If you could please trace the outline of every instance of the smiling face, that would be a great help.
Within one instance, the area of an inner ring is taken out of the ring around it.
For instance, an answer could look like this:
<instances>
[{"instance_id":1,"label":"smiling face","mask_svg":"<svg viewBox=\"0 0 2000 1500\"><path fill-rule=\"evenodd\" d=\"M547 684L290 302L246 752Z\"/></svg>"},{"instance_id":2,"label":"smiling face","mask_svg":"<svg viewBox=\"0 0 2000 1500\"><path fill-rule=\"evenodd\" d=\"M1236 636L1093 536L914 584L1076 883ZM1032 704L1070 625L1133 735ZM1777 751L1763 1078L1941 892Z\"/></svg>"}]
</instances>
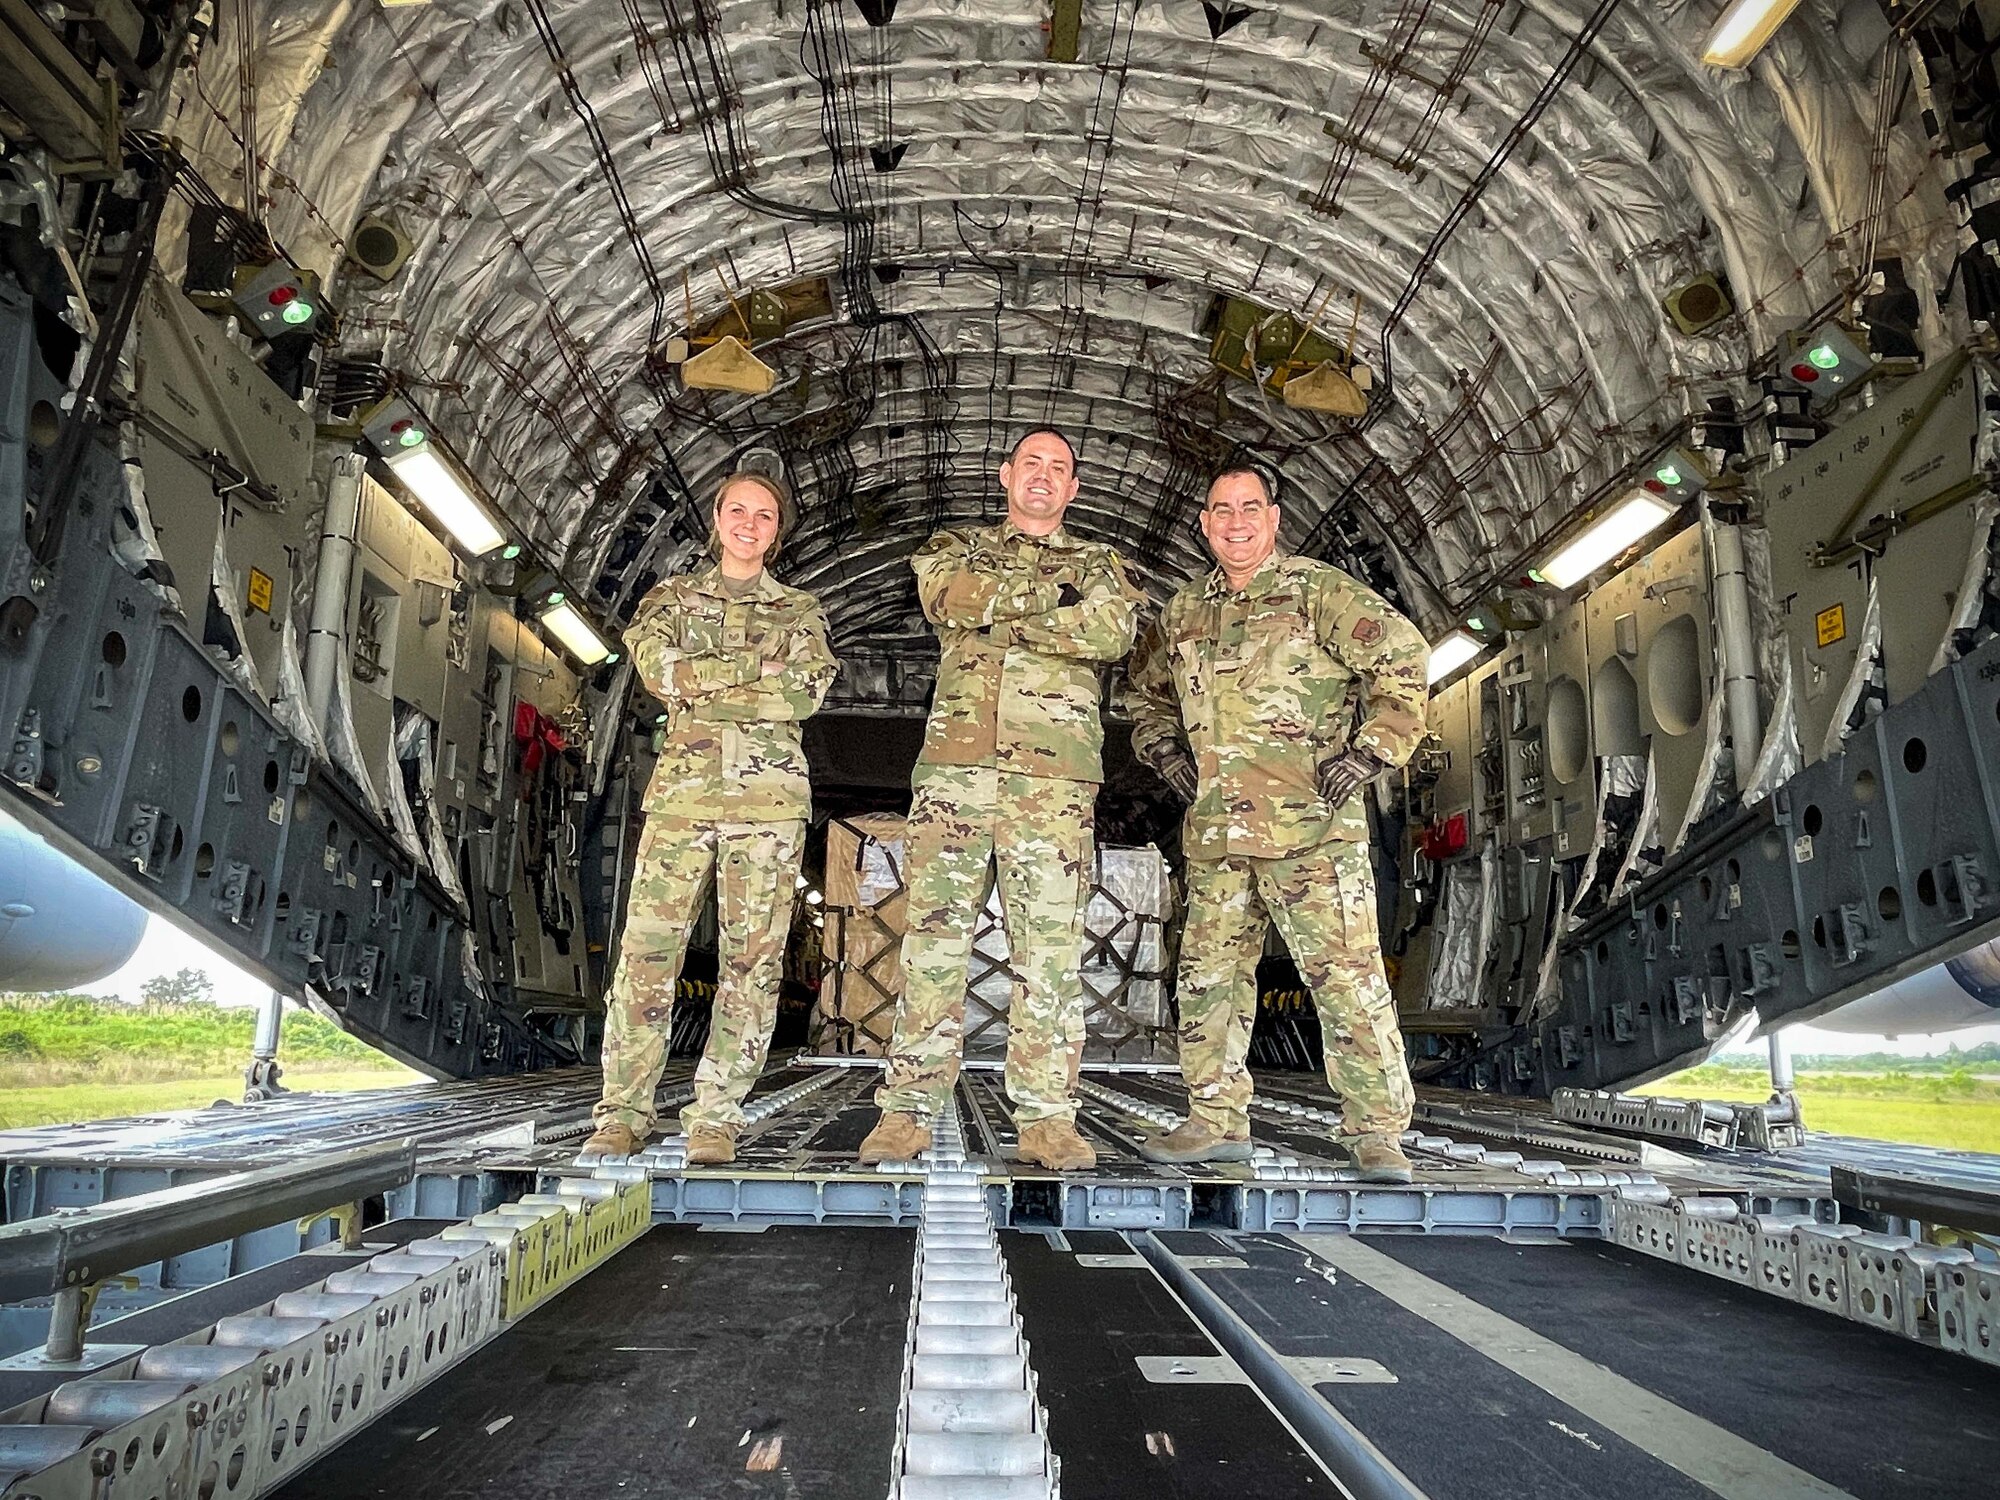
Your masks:
<instances>
[{"instance_id":1,"label":"smiling face","mask_svg":"<svg viewBox=\"0 0 2000 1500\"><path fill-rule=\"evenodd\" d=\"M1050 534L1060 526L1065 509L1075 497L1079 488L1073 454L1061 437L1051 432L1036 432L1023 439L999 473L1008 501L1008 519L1022 532L1039 537Z\"/></svg>"},{"instance_id":2,"label":"smiling face","mask_svg":"<svg viewBox=\"0 0 2000 1500\"><path fill-rule=\"evenodd\" d=\"M779 502L764 485L744 480L727 485L718 498L714 519L724 573L736 577L751 577L764 566L765 559L777 538L781 518Z\"/></svg>"},{"instance_id":3,"label":"smiling face","mask_svg":"<svg viewBox=\"0 0 2000 1500\"><path fill-rule=\"evenodd\" d=\"M1226 473L1211 486L1200 521L1203 534L1232 587L1240 587L1275 550L1280 510L1267 496L1262 481L1251 472Z\"/></svg>"}]
</instances>

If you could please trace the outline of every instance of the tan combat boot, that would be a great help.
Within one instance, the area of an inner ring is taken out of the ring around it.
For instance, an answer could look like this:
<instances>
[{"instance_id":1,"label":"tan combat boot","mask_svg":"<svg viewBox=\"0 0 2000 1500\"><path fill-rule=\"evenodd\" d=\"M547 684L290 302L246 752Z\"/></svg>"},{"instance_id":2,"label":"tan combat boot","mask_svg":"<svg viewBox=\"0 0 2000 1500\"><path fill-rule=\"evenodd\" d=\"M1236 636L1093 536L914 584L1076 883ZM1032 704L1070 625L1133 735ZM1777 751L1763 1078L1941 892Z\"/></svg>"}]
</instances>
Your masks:
<instances>
[{"instance_id":1,"label":"tan combat boot","mask_svg":"<svg viewBox=\"0 0 2000 1500\"><path fill-rule=\"evenodd\" d=\"M1085 1169L1095 1166L1097 1158L1093 1148L1078 1134L1072 1121L1065 1119L1047 1119L1028 1124L1020 1130L1017 1158L1023 1162L1040 1165L1059 1172Z\"/></svg>"},{"instance_id":2,"label":"tan combat boot","mask_svg":"<svg viewBox=\"0 0 2000 1500\"><path fill-rule=\"evenodd\" d=\"M726 1164L735 1160L736 1131L720 1124L697 1124L689 1133L685 1160L689 1166Z\"/></svg>"},{"instance_id":3,"label":"tan combat boot","mask_svg":"<svg viewBox=\"0 0 2000 1500\"><path fill-rule=\"evenodd\" d=\"M1346 1143L1363 1182L1407 1185L1413 1182L1412 1165L1401 1149L1398 1138L1387 1134L1372 1134L1355 1138Z\"/></svg>"},{"instance_id":4,"label":"tan combat boot","mask_svg":"<svg viewBox=\"0 0 2000 1500\"><path fill-rule=\"evenodd\" d=\"M641 1148L644 1137L625 1124L613 1121L600 1126L581 1148L579 1156L595 1156L601 1158L626 1158L636 1154Z\"/></svg>"},{"instance_id":5,"label":"tan combat boot","mask_svg":"<svg viewBox=\"0 0 2000 1500\"><path fill-rule=\"evenodd\" d=\"M1189 1164L1214 1161L1243 1161L1251 1159L1253 1148L1247 1132L1240 1136L1224 1134L1206 1121L1191 1117L1168 1134L1147 1138L1139 1147L1140 1154L1147 1160L1165 1164Z\"/></svg>"},{"instance_id":6,"label":"tan combat boot","mask_svg":"<svg viewBox=\"0 0 2000 1500\"><path fill-rule=\"evenodd\" d=\"M913 1161L932 1145L932 1133L930 1128L910 1113L886 1111L859 1148L858 1159L861 1165Z\"/></svg>"}]
</instances>

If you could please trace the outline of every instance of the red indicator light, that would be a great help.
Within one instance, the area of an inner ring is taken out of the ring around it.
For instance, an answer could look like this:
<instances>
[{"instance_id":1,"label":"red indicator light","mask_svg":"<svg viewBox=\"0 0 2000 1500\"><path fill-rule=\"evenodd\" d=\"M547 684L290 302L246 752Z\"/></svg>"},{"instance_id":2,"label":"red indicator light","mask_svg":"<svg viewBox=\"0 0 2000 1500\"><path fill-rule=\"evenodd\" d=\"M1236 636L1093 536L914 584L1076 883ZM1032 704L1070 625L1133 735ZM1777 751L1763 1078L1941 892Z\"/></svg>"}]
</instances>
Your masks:
<instances>
[{"instance_id":1,"label":"red indicator light","mask_svg":"<svg viewBox=\"0 0 2000 1500\"><path fill-rule=\"evenodd\" d=\"M294 301L298 295L297 288L287 285L278 287L271 291L268 298L270 304L275 307L282 307Z\"/></svg>"},{"instance_id":2,"label":"red indicator light","mask_svg":"<svg viewBox=\"0 0 2000 1500\"><path fill-rule=\"evenodd\" d=\"M1643 488L1655 494L1665 493L1667 486L1656 479L1649 479L1643 482Z\"/></svg>"},{"instance_id":3,"label":"red indicator light","mask_svg":"<svg viewBox=\"0 0 2000 1500\"><path fill-rule=\"evenodd\" d=\"M1792 366L1789 373L1794 380L1803 384L1810 384L1818 381L1820 377L1820 371L1808 364L1802 362Z\"/></svg>"}]
</instances>

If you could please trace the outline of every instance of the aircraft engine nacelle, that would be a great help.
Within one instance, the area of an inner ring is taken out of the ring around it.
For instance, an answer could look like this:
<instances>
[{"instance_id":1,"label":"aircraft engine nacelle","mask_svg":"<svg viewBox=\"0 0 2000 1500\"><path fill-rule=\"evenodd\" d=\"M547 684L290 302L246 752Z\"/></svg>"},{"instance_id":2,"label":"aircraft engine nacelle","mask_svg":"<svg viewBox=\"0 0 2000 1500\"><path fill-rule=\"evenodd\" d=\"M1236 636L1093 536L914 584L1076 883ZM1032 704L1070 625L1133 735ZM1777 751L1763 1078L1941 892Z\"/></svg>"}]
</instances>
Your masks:
<instances>
[{"instance_id":1,"label":"aircraft engine nacelle","mask_svg":"<svg viewBox=\"0 0 2000 1500\"><path fill-rule=\"evenodd\" d=\"M61 991L92 983L116 971L129 960L143 936L147 919L144 909L0 811L0 991Z\"/></svg>"},{"instance_id":2,"label":"aircraft engine nacelle","mask_svg":"<svg viewBox=\"0 0 2000 1500\"><path fill-rule=\"evenodd\" d=\"M2000 940L1995 940L1895 983L1811 1022L1816 1027L1849 1034L1889 1036L1918 1035L1952 1031L1975 1026L2000 1024Z\"/></svg>"}]
</instances>

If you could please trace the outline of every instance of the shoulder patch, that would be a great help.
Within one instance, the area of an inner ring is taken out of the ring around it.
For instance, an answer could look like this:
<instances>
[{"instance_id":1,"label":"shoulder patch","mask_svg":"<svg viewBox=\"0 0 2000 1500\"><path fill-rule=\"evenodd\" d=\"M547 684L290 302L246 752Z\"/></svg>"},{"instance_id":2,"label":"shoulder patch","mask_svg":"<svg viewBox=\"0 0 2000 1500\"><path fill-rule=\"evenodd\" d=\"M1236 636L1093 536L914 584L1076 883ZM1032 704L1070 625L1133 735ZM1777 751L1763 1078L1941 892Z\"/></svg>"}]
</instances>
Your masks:
<instances>
[{"instance_id":1,"label":"shoulder patch","mask_svg":"<svg viewBox=\"0 0 2000 1500\"><path fill-rule=\"evenodd\" d=\"M930 535L918 546L916 556L928 556L957 547L968 547L971 543L968 533L952 530L941 530Z\"/></svg>"},{"instance_id":2,"label":"shoulder patch","mask_svg":"<svg viewBox=\"0 0 2000 1500\"><path fill-rule=\"evenodd\" d=\"M1382 621L1371 617L1364 616L1356 620L1351 628L1350 634L1361 645L1373 645L1385 635L1386 629Z\"/></svg>"}]
</instances>

